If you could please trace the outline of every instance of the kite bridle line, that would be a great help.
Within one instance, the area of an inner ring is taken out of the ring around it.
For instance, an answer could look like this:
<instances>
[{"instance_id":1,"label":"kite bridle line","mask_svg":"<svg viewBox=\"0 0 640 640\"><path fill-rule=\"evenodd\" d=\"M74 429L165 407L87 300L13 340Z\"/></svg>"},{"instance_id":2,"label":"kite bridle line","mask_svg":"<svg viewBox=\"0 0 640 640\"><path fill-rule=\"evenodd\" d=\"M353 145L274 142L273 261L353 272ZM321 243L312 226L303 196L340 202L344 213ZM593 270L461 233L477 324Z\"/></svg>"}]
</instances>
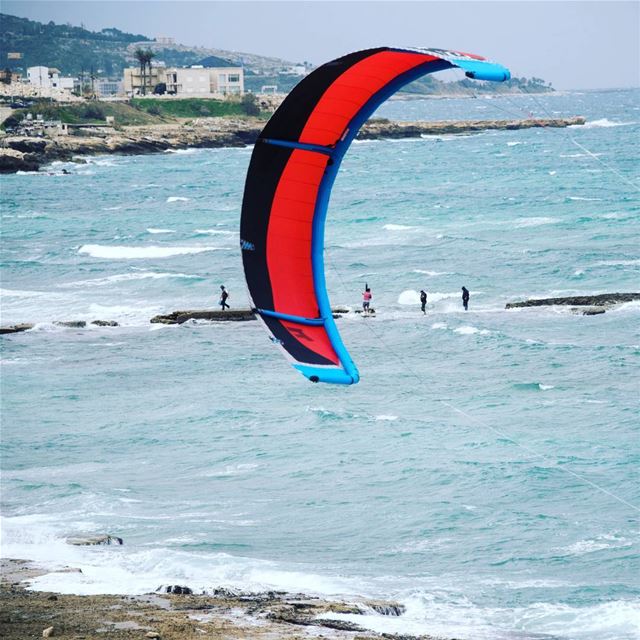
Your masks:
<instances>
[{"instance_id":1,"label":"kite bridle line","mask_svg":"<svg viewBox=\"0 0 640 640\"><path fill-rule=\"evenodd\" d=\"M464 417L469 421L478 425L492 432L496 435L532 455L549 463L553 463L553 467L558 469L637 512L640 513L640 507L619 496L602 486L564 466L560 466L558 460L542 453L520 442L508 433L495 427L445 400L431 397L430 402L437 402ZM429 382L417 373L409 363L387 344L382 334L375 331L371 322L367 321L365 326L379 342L387 353L394 357L398 362L419 384L418 390L423 389ZM336 274L346 295L347 291L345 283L340 273L336 269L331 258L327 253L331 267ZM399 436L403 433L393 425L391 427ZM409 419L415 416L408 415ZM397 403L395 399L391 402Z\"/></svg>"},{"instance_id":2,"label":"kite bridle line","mask_svg":"<svg viewBox=\"0 0 640 640\"><path fill-rule=\"evenodd\" d=\"M559 469L583 483L639 513L640 507L617 495L604 487L564 466L559 466L558 460L540 452L527 445L521 443L508 433L495 427L445 400L436 398L431 400L447 407L452 411L464 417L469 421L478 425L500 437L537 458L553 464L554 468ZM419 374L414 371L410 364L388 345L382 335L374 330L371 322L366 322L367 328L383 347L385 351L398 361L404 368L423 388L427 383ZM634 188L640 191L640 188L615 169L603 161L569 135L571 142L586 152L588 156L594 158L612 173ZM349 295L348 290L340 272L336 268L328 249L325 246L325 254L332 269L337 276L345 295ZM521 113L514 113L491 103L493 108L521 117L522 109L516 105L513 106ZM530 94L524 91L524 95L534 98L536 103L549 118L553 116ZM475 93L470 93L469 97L479 99ZM393 430L401 436L401 432L392 425ZM555 135L561 133L554 130Z\"/></svg>"}]
</instances>

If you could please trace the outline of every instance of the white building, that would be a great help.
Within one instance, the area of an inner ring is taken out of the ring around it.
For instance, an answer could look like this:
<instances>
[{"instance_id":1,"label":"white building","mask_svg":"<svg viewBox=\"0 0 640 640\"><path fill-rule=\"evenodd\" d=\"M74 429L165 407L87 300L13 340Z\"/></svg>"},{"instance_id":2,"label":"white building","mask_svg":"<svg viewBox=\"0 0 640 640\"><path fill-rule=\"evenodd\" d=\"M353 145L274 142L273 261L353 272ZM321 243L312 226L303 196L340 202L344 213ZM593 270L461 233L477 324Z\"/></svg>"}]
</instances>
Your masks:
<instances>
[{"instance_id":1,"label":"white building","mask_svg":"<svg viewBox=\"0 0 640 640\"><path fill-rule=\"evenodd\" d=\"M74 87L74 77L61 77L58 69L41 66L35 66L27 68L27 78L30 85L43 89L63 89L72 91Z\"/></svg>"},{"instance_id":2,"label":"white building","mask_svg":"<svg viewBox=\"0 0 640 640\"><path fill-rule=\"evenodd\" d=\"M166 67L158 65L152 68L152 77L146 79L146 93L150 95L157 84L166 83L166 93L180 97L223 97L229 95L240 95L244 93L244 76L242 67L204 67L200 65L194 65L190 67ZM124 92L130 95L136 95L142 93L143 79L139 69L133 68L124 69Z\"/></svg>"}]
</instances>

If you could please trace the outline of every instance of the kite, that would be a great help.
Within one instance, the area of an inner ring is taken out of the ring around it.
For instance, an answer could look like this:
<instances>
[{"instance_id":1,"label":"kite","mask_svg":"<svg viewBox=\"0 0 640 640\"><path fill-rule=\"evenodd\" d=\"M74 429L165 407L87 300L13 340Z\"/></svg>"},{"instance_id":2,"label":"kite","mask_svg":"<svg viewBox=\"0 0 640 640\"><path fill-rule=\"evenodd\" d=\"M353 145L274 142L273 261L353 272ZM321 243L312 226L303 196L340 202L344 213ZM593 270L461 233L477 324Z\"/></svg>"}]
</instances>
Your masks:
<instances>
[{"instance_id":1,"label":"kite","mask_svg":"<svg viewBox=\"0 0 640 640\"><path fill-rule=\"evenodd\" d=\"M289 94L265 126L255 144L246 178L241 214L240 241L244 271L253 310L266 329L272 342L278 345L295 368L311 381L339 384L353 384L359 381L359 372L342 341L333 318L324 275L324 228L331 189L345 154L360 128L380 104L406 84L426 74L457 67L474 80L507 81L511 74L506 68L476 55L445 50L381 47L351 53L321 66L304 78Z\"/></svg>"}]
</instances>

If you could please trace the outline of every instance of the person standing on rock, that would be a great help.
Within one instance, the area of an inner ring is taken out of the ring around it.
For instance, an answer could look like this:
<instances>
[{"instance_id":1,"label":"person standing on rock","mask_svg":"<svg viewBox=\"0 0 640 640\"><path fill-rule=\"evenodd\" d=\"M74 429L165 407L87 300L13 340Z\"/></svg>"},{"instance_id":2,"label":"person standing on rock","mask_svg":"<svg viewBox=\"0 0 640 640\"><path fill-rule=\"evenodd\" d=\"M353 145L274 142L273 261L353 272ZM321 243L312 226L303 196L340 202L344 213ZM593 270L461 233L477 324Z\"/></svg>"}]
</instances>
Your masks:
<instances>
[{"instance_id":1,"label":"person standing on rock","mask_svg":"<svg viewBox=\"0 0 640 640\"><path fill-rule=\"evenodd\" d=\"M229 295L224 285L220 285L221 293L219 303L223 312L226 309L230 308L226 301L228 299Z\"/></svg>"},{"instance_id":2,"label":"person standing on rock","mask_svg":"<svg viewBox=\"0 0 640 640\"><path fill-rule=\"evenodd\" d=\"M463 286L462 289L462 301L464 309L466 312L468 309L468 305L470 296L469 292L465 286Z\"/></svg>"},{"instance_id":3,"label":"person standing on rock","mask_svg":"<svg viewBox=\"0 0 640 640\"><path fill-rule=\"evenodd\" d=\"M365 290L362 295L363 295L363 300L362 304L363 308L363 314L368 314L370 311L370 302L372 298L372 294L370 289L367 283L365 283Z\"/></svg>"},{"instance_id":4,"label":"person standing on rock","mask_svg":"<svg viewBox=\"0 0 640 640\"><path fill-rule=\"evenodd\" d=\"M420 293L421 310L426 316L427 295L427 293L423 290L421 290Z\"/></svg>"}]
</instances>

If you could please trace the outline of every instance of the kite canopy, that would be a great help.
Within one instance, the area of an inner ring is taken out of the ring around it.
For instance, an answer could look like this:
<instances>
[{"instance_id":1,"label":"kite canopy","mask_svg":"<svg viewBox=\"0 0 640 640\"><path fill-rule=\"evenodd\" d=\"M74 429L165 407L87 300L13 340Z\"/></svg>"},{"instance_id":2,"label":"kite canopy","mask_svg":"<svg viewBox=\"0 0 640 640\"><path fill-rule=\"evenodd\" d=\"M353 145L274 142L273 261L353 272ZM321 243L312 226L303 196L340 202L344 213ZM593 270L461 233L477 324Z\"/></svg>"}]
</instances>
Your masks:
<instances>
[{"instance_id":1,"label":"kite canopy","mask_svg":"<svg viewBox=\"0 0 640 640\"><path fill-rule=\"evenodd\" d=\"M463 69L468 77L481 80L504 81L510 78L508 69L475 55L435 49L411 49L382 47L352 53L323 65L307 76L294 88L268 122L256 142L247 175L242 206L240 238L245 275L252 304L274 343L279 345L294 367L312 381L345 384L358 383L359 374L340 337L333 319L325 283L323 258L324 226L331 188L343 157L361 126L380 104L404 85L426 74L455 67Z\"/></svg>"}]
</instances>

